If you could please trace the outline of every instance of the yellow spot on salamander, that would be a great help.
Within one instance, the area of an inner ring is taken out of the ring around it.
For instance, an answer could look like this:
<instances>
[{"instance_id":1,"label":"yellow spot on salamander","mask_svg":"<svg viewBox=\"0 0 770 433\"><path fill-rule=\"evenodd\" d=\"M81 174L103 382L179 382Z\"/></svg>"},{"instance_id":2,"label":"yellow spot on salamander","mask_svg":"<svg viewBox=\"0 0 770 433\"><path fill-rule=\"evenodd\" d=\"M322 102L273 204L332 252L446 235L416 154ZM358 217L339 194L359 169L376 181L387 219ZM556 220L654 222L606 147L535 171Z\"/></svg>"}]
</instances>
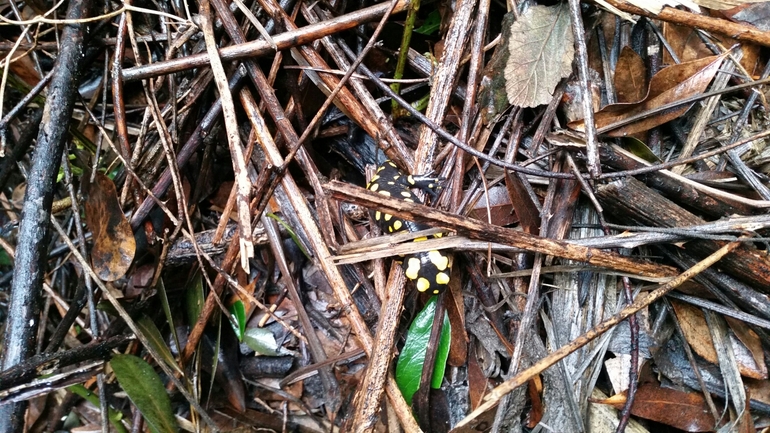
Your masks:
<instances>
[{"instance_id":1,"label":"yellow spot on salamander","mask_svg":"<svg viewBox=\"0 0 770 433\"><path fill-rule=\"evenodd\" d=\"M411 198L412 194L408 191L402 191L401 193L402 197L409 198Z\"/></svg>"},{"instance_id":2,"label":"yellow spot on salamander","mask_svg":"<svg viewBox=\"0 0 770 433\"><path fill-rule=\"evenodd\" d=\"M404 201L414 203L414 200L410 198L404 198Z\"/></svg>"},{"instance_id":3,"label":"yellow spot on salamander","mask_svg":"<svg viewBox=\"0 0 770 433\"><path fill-rule=\"evenodd\" d=\"M389 191L385 190L379 190L381 191L377 191L381 194L387 196L391 196L391 193Z\"/></svg>"},{"instance_id":4,"label":"yellow spot on salamander","mask_svg":"<svg viewBox=\"0 0 770 433\"><path fill-rule=\"evenodd\" d=\"M417 279L416 285L417 289L421 292L423 292L427 291L430 287L430 282L426 279L422 277L421 277Z\"/></svg>"},{"instance_id":5,"label":"yellow spot on salamander","mask_svg":"<svg viewBox=\"0 0 770 433\"><path fill-rule=\"evenodd\" d=\"M392 215L390 214L385 214L384 216L384 220L386 221L390 221L392 219Z\"/></svg>"},{"instance_id":6,"label":"yellow spot on salamander","mask_svg":"<svg viewBox=\"0 0 770 433\"><path fill-rule=\"evenodd\" d=\"M412 241L417 242L426 241L428 238L424 236L416 238Z\"/></svg>"},{"instance_id":7,"label":"yellow spot on salamander","mask_svg":"<svg viewBox=\"0 0 770 433\"><path fill-rule=\"evenodd\" d=\"M433 235L435 239L436 238L440 238L444 235L441 233L437 233Z\"/></svg>"},{"instance_id":8,"label":"yellow spot on salamander","mask_svg":"<svg viewBox=\"0 0 770 433\"><path fill-rule=\"evenodd\" d=\"M373 191L377 191L379 188L379 184L377 183L373 183L369 186L369 190Z\"/></svg>"},{"instance_id":9,"label":"yellow spot on salamander","mask_svg":"<svg viewBox=\"0 0 770 433\"><path fill-rule=\"evenodd\" d=\"M401 229L403 225L401 220L397 220L393 222L392 228L396 231L397 231Z\"/></svg>"},{"instance_id":10,"label":"yellow spot on salamander","mask_svg":"<svg viewBox=\"0 0 770 433\"><path fill-rule=\"evenodd\" d=\"M407 178L407 180L410 185L414 185L415 183L415 181L412 175L409 175Z\"/></svg>"},{"instance_id":11,"label":"yellow spot on salamander","mask_svg":"<svg viewBox=\"0 0 770 433\"><path fill-rule=\"evenodd\" d=\"M375 220L378 221L380 220L382 215L380 211L376 211L375 214Z\"/></svg>"},{"instance_id":12,"label":"yellow spot on salamander","mask_svg":"<svg viewBox=\"0 0 770 433\"><path fill-rule=\"evenodd\" d=\"M447 274L443 272L439 272L436 276L436 282L440 285L444 285L448 284L450 279L448 275Z\"/></svg>"},{"instance_id":13,"label":"yellow spot on salamander","mask_svg":"<svg viewBox=\"0 0 770 433\"><path fill-rule=\"evenodd\" d=\"M443 271L447 269L448 263L448 257L444 256L437 250L433 250L428 252L428 257L430 261L434 264L439 271ZM443 275L442 273L438 275ZM439 284L444 284L443 282Z\"/></svg>"},{"instance_id":14,"label":"yellow spot on salamander","mask_svg":"<svg viewBox=\"0 0 770 433\"><path fill-rule=\"evenodd\" d=\"M407 262L407 267L405 271L406 277L411 280L415 280L418 278L421 265L419 259L415 257L410 257Z\"/></svg>"}]
</instances>

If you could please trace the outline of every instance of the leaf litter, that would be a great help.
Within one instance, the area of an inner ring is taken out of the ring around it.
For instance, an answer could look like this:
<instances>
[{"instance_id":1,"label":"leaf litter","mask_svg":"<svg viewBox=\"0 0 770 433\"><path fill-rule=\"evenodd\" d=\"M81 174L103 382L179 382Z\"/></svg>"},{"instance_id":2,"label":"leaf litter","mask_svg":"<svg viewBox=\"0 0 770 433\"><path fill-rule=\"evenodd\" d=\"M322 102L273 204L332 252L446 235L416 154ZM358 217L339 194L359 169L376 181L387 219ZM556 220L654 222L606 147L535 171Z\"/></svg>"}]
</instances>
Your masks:
<instances>
[{"instance_id":1,"label":"leaf litter","mask_svg":"<svg viewBox=\"0 0 770 433\"><path fill-rule=\"evenodd\" d=\"M770 267L767 260L768 197L762 196L768 173L767 120L764 84L770 68L760 46L746 41L727 18L760 6L714 0L687 3L691 15L709 19L711 33L673 21L671 7L647 2L611 2L623 10L640 7L653 19L633 17L634 24L588 3L582 7L585 41L573 41L575 20L568 5L523 4L513 12L500 3L459 1L451 7L422 4L410 25L400 15L410 4L385 4L349 5L238 1L236 12L220 0L211 0L211 26L196 27L207 4L154 3L127 22L118 10L91 23L78 99L68 125L35 124L43 99L21 100L54 69L52 59L70 40L55 37L61 22L40 20L32 38L13 25L4 26L0 46L9 57L21 55L4 82L2 133L7 146L0 167L2 196L0 276L3 289L29 275L15 258L24 243L16 228L21 218L48 228L49 216L23 214L19 192L53 184L53 234L40 263L45 308L21 304L6 290L0 293L5 318L33 313L40 341L17 341L10 329L3 341L5 353L22 347L38 355L0 373L0 404L29 400L28 430L98 429L105 418L120 432L146 425L153 431L263 429L315 432L337 430L467 431L494 422L500 432L547 427L555 431L654 431L662 425L673 431L752 431L770 427L770 396L765 356L770 325ZM439 176L441 191L424 206L403 201L398 209L366 196L366 170L389 158L406 174ZM402 279L399 253L413 254L423 248L451 252L454 262L448 291L430 301ZM69 130L65 154L75 179L26 179L30 166L45 156L30 150L51 126ZM400 98L429 106L430 122L418 114L390 116L392 96L378 78L391 76L403 30L415 27ZM430 242L413 242L421 233L376 237L365 204L432 227ZM383 28L362 64L333 101L341 109L319 110L341 78L327 69L347 71L384 15ZM590 96L599 143L586 141L585 124L572 117ZM603 175L591 178L587 154L595 144ZM34 18L53 6L31 2L19 13ZM589 67L589 90L574 78L583 63ZM409 368L395 368L396 353L416 356ZM221 92L231 93L227 121L221 120ZM402 383L408 383L412 407L402 399ZM282 223L265 227L264 211ZM417 331L409 330L416 317L428 322ZM575 44L585 44L589 58L581 58ZM670 280L683 272L693 276L688 281ZM436 320L422 310L436 304ZM208 64L222 63L213 79ZM80 235L75 216L84 216Z\"/></svg>"}]
</instances>

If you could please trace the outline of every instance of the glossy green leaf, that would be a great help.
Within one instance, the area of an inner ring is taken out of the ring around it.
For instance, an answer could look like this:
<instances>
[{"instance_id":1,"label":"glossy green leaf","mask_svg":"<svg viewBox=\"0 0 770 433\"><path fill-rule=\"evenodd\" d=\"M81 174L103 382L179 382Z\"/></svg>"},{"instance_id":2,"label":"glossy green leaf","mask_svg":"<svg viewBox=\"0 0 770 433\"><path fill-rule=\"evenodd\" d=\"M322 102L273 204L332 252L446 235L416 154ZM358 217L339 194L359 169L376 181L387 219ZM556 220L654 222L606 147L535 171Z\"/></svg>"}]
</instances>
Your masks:
<instances>
[{"instance_id":1,"label":"glossy green leaf","mask_svg":"<svg viewBox=\"0 0 770 433\"><path fill-rule=\"evenodd\" d=\"M411 405L413 395L419 388L422 371L430 338L435 310L437 297L433 296L415 318L408 331L405 344L399 356L396 367L396 381L407 403ZM440 387L444 372L449 350L449 342L451 331L447 315L445 314L443 327L435 362L431 386L435 388Z\"/></svg>"},{"instance_id":2,"label":"glossy green leaf","mask_svg":"<svg viewBox=\"0 0 770 433\"><path fill-rule=\"evenodd\" d=\"M265 328L250 328L245 331L243 342L250 348L261 355L270 356L279 356L278 347L273 334L271 331Z\"/></svg>"},{"instance_id":3,"label":"glossy green leaf","mask_svg":"<svg viewBox=\"0 0 770 433\"><path fill-rule=\"evenodd\" d=\"M142 316L136 323L138 327L147 338L150 345L163 357L163 361L179 373L183 375L183 372L177 363L169 348L155 324L148 316Z\"/></svg>"},{"instance_id":4,"label":"glossy green leaf","mask_svg":"<svg viewBox=\"0 0 770 433\"><path fill-rule=\"evenodd\" d=\"M430 35L438 31L440 27L440 21L441 19L439 11L436 9L431 12L420 27L414 30L414 32L425 35Z\"/></svg>"},{"instance_id":5,"label":"glossy green leaf","mask_svg":"<svg viewBox=\"0 0 770 433\"><path fill-rule=\"evenodd\" d=\"M153 368L141 358L131 355L117 355L109 362L121 387L140 412L153 432L161 433L178 432L178 427L171 408L171 401L160 378Z\"/></svg>"},{"instance_id":6,"label":"glossy green leaf","mask_svg":"<svg viewBox=\"0 0 770 433\"><path fill-rule=\"evenodd\" d=\"M436 354L431 386L435 389L440 389L446 368L446 362L448 358L451 342L451 326L447 313L444 317L442 329Z\"/></svg>"},{"instance_id":7,"label":"glossy green leaf","mask_svg":"<svg viewBox=\"0 0 770 433\"><path fill-rule=\"evenodd\" d=\"M245 307L242 301L238 300L234 304L230 306L230 311L232 319L231 324L237 336L239 341L242 342L244 336L246 324L246 316ZM237 324L237 329L236 327L234 324Z\"/></svg>"}]
</instances>

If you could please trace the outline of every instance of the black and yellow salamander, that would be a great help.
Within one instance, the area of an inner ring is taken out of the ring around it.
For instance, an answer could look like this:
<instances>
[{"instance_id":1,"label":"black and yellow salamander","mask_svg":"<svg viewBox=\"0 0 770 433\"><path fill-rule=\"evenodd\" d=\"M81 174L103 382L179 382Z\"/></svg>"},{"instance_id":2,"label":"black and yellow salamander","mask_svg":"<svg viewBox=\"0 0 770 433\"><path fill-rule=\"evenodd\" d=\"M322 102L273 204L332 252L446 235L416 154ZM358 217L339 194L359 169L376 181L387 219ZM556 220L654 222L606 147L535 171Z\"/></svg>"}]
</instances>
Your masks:
<instances>
[{"instance_id":1,"label":"black and yellow salamander","mask_svg":"<svg viewBox=\"0 0 770 433\"><path fill-rule=\"evenodd\" d=\"M393 162L388 160L379 166L367 186L370 191L411 202L422 203L409 189L418 188L435 199L440 188L437 178L407 175L401 172ZM437 249L406 256L403 261L403 267L407 278L413 281L419 291L438 295L446 289L450 279L451 262L449 257ZM375 210L373 214L375 219L383 231L387 233L394 233L404 231L414 232L431 228L423 224L403 220L392 215ZM443 235L438 233L434 235L415 238L415 242L423 241L433 238L439 238Z\"/></svg>"}]
</instances>

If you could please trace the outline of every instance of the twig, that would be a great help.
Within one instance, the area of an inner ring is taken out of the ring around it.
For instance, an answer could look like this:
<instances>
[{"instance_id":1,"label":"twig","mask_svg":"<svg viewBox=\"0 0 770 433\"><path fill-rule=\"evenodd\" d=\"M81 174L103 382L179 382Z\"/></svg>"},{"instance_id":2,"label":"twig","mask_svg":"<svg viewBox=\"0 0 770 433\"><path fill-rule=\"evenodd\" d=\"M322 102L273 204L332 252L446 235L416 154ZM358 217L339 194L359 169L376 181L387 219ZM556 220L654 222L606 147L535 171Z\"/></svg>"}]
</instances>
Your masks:
<instances>
[{"instance_id":1,"label":"twig","mask_svg":"<svg viewBox=\"0 0 770 433\"><path fill-rule=\"evenodd\" d=\"M32 161L22 212L12 285L5 333L2 369L8 369L28 358L36 344L35 337L38 320L40 294L45 273L47 257L48 219L53 199L54 182L60 162L77 92L76 80L78 64L82 57L83 37L83 26L79 24L67 26L62 30L62 47L56 62L55 71L43 116L46 121L38 135L36 151ZM0 433L20 431L24 421L25 403L16 403L0 407ZM67 13L68 19L78 20L88 15L90 0L75 0L70 3Z\"/></svg>"},{"instance_id":2,"label":"twig","mask_svg":"<svg viewBox=\"0 0 770 433\"><path fill-rule=\"evenodd\" d=\"M363 23L380 18L390 7L390 3L382 3L323 22L306 26L299 29L282 33L272 38L279 51L306 44L326 36L352 28ZM210 61L208 54L201 53L171 60L163 61L139 67L128 68L123 70L123 80L131 81L208 66ZM219 55L222 61L242 60L248 58L255 58L273 53L275 50L269 42L260 40L226 47L219 50ZM409 2L402 0L397 3L393 13L403 11Z\"/></svg>"},{"instance_id":3,"label":"twig","mask_svg":"<svg viewBox=\"0 0 770 433\"><path fill-rule=\"evenodd\" d=\"M691 278L718 261L724 256L739 246L741 242L735 242L726 245L664 285L644 295L638 296L633 303L624 308L617 314L602 322L571 342L553 352L530 367L522 371L514 377L499 385L485 397L485 402L473 411L455 426L455 428L463 427L482 414L496 405L501 398L519 386L525 383L533 377L605 333L630 316L645 308Z\"/></svg>"},{"instance_id":4,"label":"twig","mask_svg":"<svg viewBox=\"0 0 770 433\"><path fill-rule=\"evenodd\" d=\"M215 82L219 91L220 98L232 161L237 192L236 193L237 211L240 227L239 234L241 266L248 274L249 268L249 259L254 257L254 248L251 238L252 231L249 204L251 186L245 162L233 100L222 62L217 53L217 45L214 34L210 4L208 0L200 0L201 12L199 16Z\"/></svg>"},{"instance_id":5,"label":"twig","mask_svg":"<svg viewBox=\"0 0 770 433\"><path fill-rule=\"evenodd\" d=\"M331 181L323 186L334 198L358 204L368 208L376 208L393 215L409 220L435 224L440 220L440 226L460 232L465 232L475 239L504 243L527 250L597 265L617 270L650 276L675 276L675 270L670 267L627 257L597 249L582 247L562 241L558 241L533 235L502 227L484 223L477 220L464 218L438 209L385 196L357 187L337 181Z\"/></svg>"},{"instance_id":6,"label":"twig","mask_svg":"<svg viewBox=\"0 0 770 433\"><path fill-rule=\"evenodd\" d=\"M433 124L441 125L450 99L468 37L470 24L477 0L462 0L456 7L455 12L444 40L444 51L437 70L434 75L429 102L425 117L431 120ZM415 173L427 173L431 171L435 150L438 144L437 131L430 125L423 125L420 129L420 134L418 147L415 153Z\"/></svg>"},{"instance_id":7,"label":"twig","mask_svg":"<svg viewBox=\"0 0 770 433\"><path fill-rule=\"evenodd\" d=\"M763 46L770 47L770 35L767 31L762 31L753 26L736 22L731 22L723 19L715 18L681 10L666 6L657 14L642 9L623 1L615 0L605 0L606 2L622 11L657 19L688 27L693 27L721 34L742 41L755 43Z\"/></svg>"},{"instance_id":8,"label":"twig","mask_svg":"<svg viewBox=\"0 0 770 433\"><path fill-rule=\"evenodd\" d=\"M584 25L582 20L581 3L579 0L569 0L569 4L573 35L575 40L576 55L577 55L578 76L582 90L582 96L581 100L584 115L586 143L587 168L592 178L598 178L601 174L601 168L599 158L596 128L594 120L592 93L589 84L589 80L588 55L586 46Z\"/></svg>"}]
</instances>

